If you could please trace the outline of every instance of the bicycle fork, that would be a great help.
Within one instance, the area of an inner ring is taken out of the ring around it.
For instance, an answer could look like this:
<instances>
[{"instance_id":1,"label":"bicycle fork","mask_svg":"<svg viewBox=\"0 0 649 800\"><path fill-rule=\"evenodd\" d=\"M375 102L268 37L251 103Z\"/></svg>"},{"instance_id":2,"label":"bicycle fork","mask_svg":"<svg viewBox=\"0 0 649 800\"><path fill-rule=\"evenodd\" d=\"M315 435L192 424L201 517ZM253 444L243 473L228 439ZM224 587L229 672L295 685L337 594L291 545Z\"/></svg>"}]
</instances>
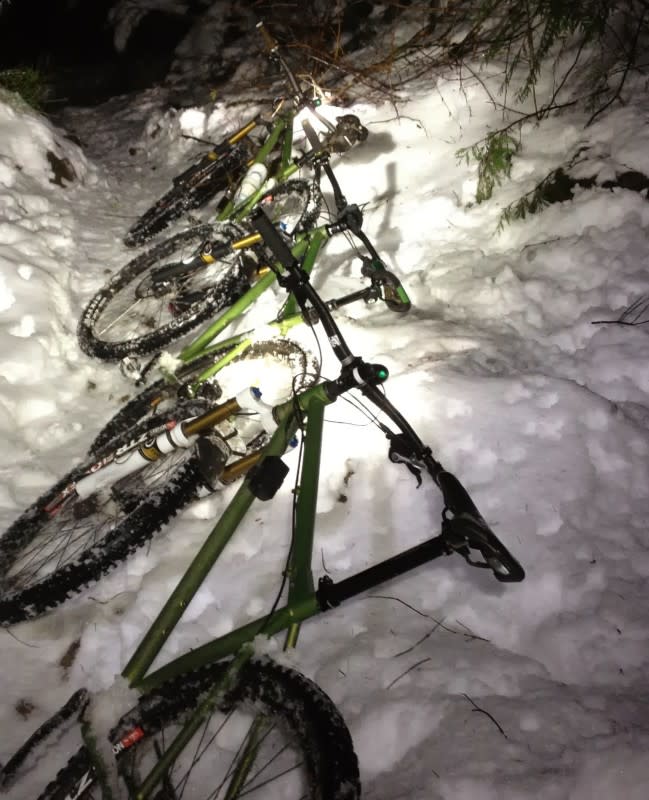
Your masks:
<instances>
[{"instance_id":1,"label":"bicycle fork","mask_svg":"<svg viewBox=\"0 0 649 800\"><path fill-rule=\"evenodd\" d=\"M171 420L165 423L163 430L150 438L129 444L94 463L80 478L66 486L43 510L53 516L58 513L69 498L76 497L86 499L96 492L107 489L112 485L164 458L175 450L192 448L196 443L199 435L211 429L231 416L241 412L256 413L265 429L274 425L270 406L264 403L258 389L245 389L235 397L209 410L200 416L181 421ZM212 470L212 476L223 484L228 484L247 472L260 459L262 450L251 453L225 466L230 453L224 440L219 440L221 452L217 471Z\"/></svg>"}]
</instances>

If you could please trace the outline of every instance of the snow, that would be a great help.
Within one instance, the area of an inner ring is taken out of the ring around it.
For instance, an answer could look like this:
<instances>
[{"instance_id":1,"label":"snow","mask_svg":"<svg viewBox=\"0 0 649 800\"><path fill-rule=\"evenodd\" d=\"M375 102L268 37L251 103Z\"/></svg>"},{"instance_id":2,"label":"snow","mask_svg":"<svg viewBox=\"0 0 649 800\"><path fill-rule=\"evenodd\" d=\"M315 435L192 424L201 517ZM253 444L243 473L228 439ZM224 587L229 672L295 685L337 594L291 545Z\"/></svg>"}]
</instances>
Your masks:
<instances>
[{"instance_id":1,"label":"snow","mask_svg":"<svg viewBox=\"0 0 649 800\"><path fill-rule=\"evenodd\" d=\"M525 127L511 177L486 204L469 206L477 169L454 154L503 124L480 85L431 77L411 86L399 107L361 103L350 109L370 128L369 140L334 165L349 201L365 204L365 230L412 297L413 308L405 318L378 307L349 306L337 316L353 350L389 367L388 393L443 464L460 478L493 528L528 571L524 583L504 586L455 557L436 562L304 625L292 663L329 692L348 722L360 760L364 797L417 800L584 800L595 796L644 800L649 793L648 663L649 489L649 340L643 326L594 325L594 321L614 318L649 289L649 205L643 193L594 187L497 232L500 211L584 146L578 174L608 179L622 168L648 172L647 98L638 91L585 129L587 115L576 110ZM43 117L0 95L0 349L1 521L4 527L82 457L99 428L135 391L114 366L81 355L74 332L80 310L111 273L132 257L120 241L129 224L201 148L181 135L215 136L240 124L247 110L220 104L181 113L164 110L164 93L151 90L92 109L70 111L64 120L86 145L80 148ZM2 762L80 686L107 692L235 489L229 488L190 507L126 563L48 616L3 632L1 661L5 684L0 752ZM429 482L419 490L409 472L388 462L386 441L360 413L342 403L327 410L313 571L337 580L438 533L442 500ZM265 612L276 597L289 544L292 474L272 504L259 504L222 556L163 651L159 664ZM314 277L326 298L358 288L359 267L342 238L331 241ZM73 750L57 744L8 796L32 797ZM277 289L247 316L244 327L267 321L283 298ZM54 184L48 150L72 163L76 180ZM124 1L123 40L138 6ZM78 656L66 667L64 656L78 640ZM34 704L31 713L20 715L21 700Z\"/></svg>"}]
</instances>

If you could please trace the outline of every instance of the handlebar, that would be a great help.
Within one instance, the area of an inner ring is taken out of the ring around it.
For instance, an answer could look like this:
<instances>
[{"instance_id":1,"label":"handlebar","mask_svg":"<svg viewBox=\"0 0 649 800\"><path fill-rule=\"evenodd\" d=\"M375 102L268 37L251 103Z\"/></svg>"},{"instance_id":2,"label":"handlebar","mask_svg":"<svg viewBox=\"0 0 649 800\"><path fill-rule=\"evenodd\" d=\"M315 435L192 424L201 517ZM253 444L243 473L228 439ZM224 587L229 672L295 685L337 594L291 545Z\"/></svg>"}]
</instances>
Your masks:
<instances>
[{"instance_id":1,"label":"handlebar","mask_svg":"<svg viewBox=\"0 0 649 800\"><path fill-rule=\"evenodd\" d=\"M310 102L300 88L295 76L279 51L279 44L270 33L265 26L264 21L259 21L256 26L263 38L269 57L277 61L284 72L293 93L294 99L297 104L304 103L309 106Z\"/></svg>"},{"instance_id":2,"label":"handlebar","mask_svg":"<svg viewBox=\"0 0 649 800\"><path fill-rule=\"evenodd\" d=\"M263 38L267 52L270 58L279 64L285 75L290 86L293 97L293 102L296 109L306 107L310 109L318 118L331 132L335 131L335 126L317 112L316 107L319 103L308 97L307 93L301 89L297 79L295 75L281 53L279 44L269 32L265 26L264 21L259 21L256 26Z\"/></svg>"}]
</instances>

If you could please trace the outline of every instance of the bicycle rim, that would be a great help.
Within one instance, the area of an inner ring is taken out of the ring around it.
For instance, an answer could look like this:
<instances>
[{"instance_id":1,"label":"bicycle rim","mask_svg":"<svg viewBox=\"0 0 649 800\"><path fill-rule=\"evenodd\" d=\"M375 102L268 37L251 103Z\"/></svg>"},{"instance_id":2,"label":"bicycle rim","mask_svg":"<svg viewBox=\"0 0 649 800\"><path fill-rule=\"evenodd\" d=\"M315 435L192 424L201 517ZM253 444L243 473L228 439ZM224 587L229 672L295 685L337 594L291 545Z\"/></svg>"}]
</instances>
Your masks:
<instances>
[{"instance_id":1,"label":"bicycle rim","mask_svg":"<svg viewBox=\"0 0 649 800\"><path fill-rule=\"evenodd\" d=\"M247 285L247 276L238 256L233 253L178 277L154 284L151 278L151 271L167 265L179 263L195 254L207 239L217 245L231 242L243 235L242 228L231 223L220 225L202 225L174 236L133 260L115 275L107 286L100 290L85 308L79 323L78 335L81 348L88 354L101 358L116 359L128 355L154 352L187 333L216 311L231 304Z\"/></svg>"},{"instance_id":2,"label":"bicycle rim","mask_svg":"<svg viewBox=\"0 0 649 800\"><path fill-rule=\"evenodd\" d=\"M226 712L215 711L208 717L177 759L163 780L163 797L198 800L220 800L224 798L263 797L272 800L287 800L291 798L310 798L318 796L310 787L311 781L301 744L282 719L267 708L260 710L248 701ZM182 728L180 720L166 725L143 747L137 749L126 763L121 765L121 771L128 781L136 785L148 774L168 748Z\"/></svg>"},{"instance_id":3,"label":"bicycle rim","mask_svg":"<svg viewBox=\"0 0 649 800\"><path fill-rule=\"evenodd\" d=\"M156 462L81 499L73 492L66 497L67 490L93 466L98 457L69 473L16 520L0 539L0 624L11 624L35 617L62 602L72 593L97 580L151 537L165 522L194 497L201 478L193 448L176 450L160 462ZM153 419L132 427L127 435L113 439L110 444L114 450L126 443L131 436L147 438L162 430L159 420Z\"/></svg>"},{"instance_id":4,"label":"bicycle rim","mask_svg":"<svg viewBox=\"0 0 649 800\"><path fill-rule=\"evenodd\" d=\"M203 206L217 194L239 178L245 167L246 161L246 147L234 145L229 153L221 156L218 160L201 166L202 161L191 167L178 177L173 188L164 195L135 222L124 237L125 246L132 247L142 244L164 229L173 221L189 211Z\"/></svg>"}]
</instances>

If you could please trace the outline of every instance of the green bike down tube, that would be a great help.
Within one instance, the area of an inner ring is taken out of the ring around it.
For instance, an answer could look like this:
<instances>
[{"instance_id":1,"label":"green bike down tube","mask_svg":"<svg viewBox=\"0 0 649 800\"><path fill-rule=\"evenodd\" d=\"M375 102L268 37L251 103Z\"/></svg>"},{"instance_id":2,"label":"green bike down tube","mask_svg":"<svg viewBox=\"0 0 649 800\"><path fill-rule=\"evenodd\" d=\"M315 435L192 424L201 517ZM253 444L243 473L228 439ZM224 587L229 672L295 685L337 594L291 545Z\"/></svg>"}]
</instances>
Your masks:
<instances>
[{"instance_id":1,"label":"green bike down tube","mask_svg":"<svg viewBox=\"0 0 649 800\"><path fill-rule=\"evenodd\" d=\"M203 348L210 344L214 338L245 311L276 279L275 274L271 271L258 281L238 300L228 309L202 334L180 352L180 359L185 363L202 354Z\"/></svg>"},{"instance_id":2,"label":"green bike down tube","mask_svg":"<svg viewBox=\"0 0 649 800\"><path fill-rule=\"evenodd\" d=\"M198 356L203 354L204 349L229 325L243 314L276 279L275 273L271 270L259 280L240 298L229 308L207 329L181 352L179 357L184 363L188 363ZM304 270L311 272L318 251L328 236L324 228L319 228L297 242L291 251L297 260L306 252ZM288 304L294 298L290 297L283 313L282 317L291 315L287 309ZM281 265L275 264L276 268L281 269ZM293 301L292 308L296 307Z\"/></svg>"},{"instance_id":3,"label":"green bike down tube","mask_svg":"<svg viewBox=\"0 0 649 800\"><path fill-rule=\"evenodd\" d=\"M274 185L285 181L299 170L299 164L291 160L293 142L292 117L278 120L269 137L259 151L252 163L257 164L264 163L280 137L284 132L280 166L271 180L275 182L269 185L268 181L263 181L261 186L252 194L235 207L233 200L229 200L217 217L218 222L230 219L239 221L249 214L262 196Z\"/></svg>"},{"instance_id":4,"label":"green bike down tube","mask_svg":"<svg viewBox=\"0 0 649 800\"><path fill-rule=\"evenodd\" d=\"M204 382L209 380L250 347L254 343L253 330L238 335L218 343L212 347L205 348L201 355L206 357L212 351L220 352L227 350L225 354L199 375L191 386L191 390L194 394ZM288 319L284 319L278 322L269 323L268 327L277 331L281 336L285 336L291 328L304 322L303 315L296 315Z\"/></svg>"},{"instance_id":5,"label":"green bike down tube","mask_svg":"<svg viewBox=\"0 0 649 800\"><path fill-rule=\"evenodd\" d=\"M131 686L144 686L150 679L141 680L159 653L170 634L255 499L246 478L210 533L207 538L124 669L122 674ZM228 639L228 648L216 658L234 653L246 642L259 633L263 624L265 633L270 635L318 612L317 602L314 595L295 609L287 607L272 615L273 625L265 625L266 618L262 618L216 640L215 645ZM274 455L282 456L298 427L294 406L296 399L301 410L306 413L312 398L318 397L323 406L331 402L321 384L310 388L298 396L274 408L278 426L264 452L264 456ZM283 615L287 620L277 628L276 617ZM205 649L200 648L187 655L191 657ZM172 667L182 659L167 666Z\"/></svg>"},{"instance_id":6,"label":"green bike down tube","mask_svg":"<svg viewBox=\"0 0 649 800\"><path fill-rule=\"evenodd\" d=\"M234 347L245 343L249 346L254 341L255 329L252 329L218 342L203 349L200 356L206 356L212 353L218 353L227 351ZM300 313L291 317L268 323L266 326L276 331L279 335L284 336L294 327L300 324L304 323L304 316ZM199 380L204 377L210 377L212 373L211 368L201 375Z\"/></svg>"}]
</instances>

